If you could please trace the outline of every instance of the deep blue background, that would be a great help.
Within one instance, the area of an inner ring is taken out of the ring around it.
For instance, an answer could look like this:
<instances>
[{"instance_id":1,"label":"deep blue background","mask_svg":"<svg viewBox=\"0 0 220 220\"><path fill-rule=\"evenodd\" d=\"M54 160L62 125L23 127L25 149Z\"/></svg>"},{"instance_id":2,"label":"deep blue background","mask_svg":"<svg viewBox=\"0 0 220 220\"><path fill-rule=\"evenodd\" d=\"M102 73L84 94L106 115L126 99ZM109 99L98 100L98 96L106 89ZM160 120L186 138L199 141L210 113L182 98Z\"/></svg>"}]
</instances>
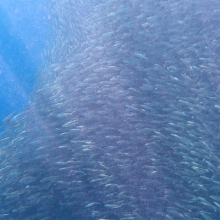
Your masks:
<instances>
[{"instance_id":1,"label":"deep blue background","mask_svg":"<svg viewBox=\"0 0 220 220\"><path fill-rule=\"evenodd\" d=\"M0 3L0 125L5 117L13 112L20 113L29 102L29 95L33 88L42 67L44 59L44 50L49 50L49 48L52 44L52 35L50 29L51 17L47 6L43 0L36 0L26 1L18 0L14 1L10 0L5 1L1 0Z\"/></svg>"}]
</instances>

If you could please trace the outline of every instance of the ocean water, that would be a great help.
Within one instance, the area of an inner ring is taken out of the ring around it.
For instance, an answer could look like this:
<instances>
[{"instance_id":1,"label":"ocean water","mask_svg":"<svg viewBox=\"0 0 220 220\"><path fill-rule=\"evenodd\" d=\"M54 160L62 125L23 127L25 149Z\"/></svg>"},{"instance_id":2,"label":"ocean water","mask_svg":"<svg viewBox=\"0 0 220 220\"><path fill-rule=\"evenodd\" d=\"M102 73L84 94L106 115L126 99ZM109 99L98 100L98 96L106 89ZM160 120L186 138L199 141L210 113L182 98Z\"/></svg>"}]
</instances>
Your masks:
<instances>
[{"instance_id":1,"label":"ocean water","mask_svg":"<svg viewBox=\"0 0 220 220\"><path fill-rule=\"evenodd\" d=\"M47 62L46 52L52 44L53 40L51 33L51 29L49 29L50 19L47 6L44 1L34 1L29 2L25 1L2 1L0 4L0 40L1 44L0 63L0 84L1 88L0 99L1 106L0 121L11 113L20 113L30 101L29 95L33 90L36 80L40 73L45 62Z\"/></svg>"},{"instance_id":2,"label":"ocean water","mask_svg":"<svg viewBox=\"0 0 220 220\"><path fill-rule=\"evenodd\" d=\"M0 135L0 219L7 220L150 220L215 220L220 219L220 153L219 149L220 93L220 56L220 3L215 0L161 0L157 1L151 0L47 0L43 1L8 1L0 4L1 43L0 74L2 131Z\"/></svg>"}]
</instances>

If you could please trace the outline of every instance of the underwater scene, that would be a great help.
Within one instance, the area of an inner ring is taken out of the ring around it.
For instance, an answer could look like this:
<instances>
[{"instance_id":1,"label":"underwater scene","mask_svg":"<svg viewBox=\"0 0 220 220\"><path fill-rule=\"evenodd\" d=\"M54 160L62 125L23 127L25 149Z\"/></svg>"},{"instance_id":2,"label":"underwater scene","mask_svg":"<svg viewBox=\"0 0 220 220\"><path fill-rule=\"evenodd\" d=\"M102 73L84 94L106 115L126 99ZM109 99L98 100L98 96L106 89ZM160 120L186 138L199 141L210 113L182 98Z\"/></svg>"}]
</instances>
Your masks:
<instances>
[{"instance_id":1,"label":"underwater scene","mask_svg":"<svg viewBox=\"0 0 220 220\"><path fill-rule=\"evenodd\" d=\"M56 0L15 1L0 1L0 195L0 220L216 220L220 219L220 2L216 0Z\"/></svg>"}]
</instances>

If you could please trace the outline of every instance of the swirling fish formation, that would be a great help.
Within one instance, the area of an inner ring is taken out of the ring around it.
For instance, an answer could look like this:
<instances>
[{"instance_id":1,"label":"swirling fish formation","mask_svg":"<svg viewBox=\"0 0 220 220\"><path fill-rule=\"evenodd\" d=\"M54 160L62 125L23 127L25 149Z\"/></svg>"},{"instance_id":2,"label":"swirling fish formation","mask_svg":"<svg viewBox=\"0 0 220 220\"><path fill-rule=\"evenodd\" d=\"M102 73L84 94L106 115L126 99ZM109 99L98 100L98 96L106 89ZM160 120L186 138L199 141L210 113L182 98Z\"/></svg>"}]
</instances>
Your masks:
<instances>
[{"instance_id":1,"label":"swirling fish formation","mask_svg":"<svg viewBox=\"0 0 220 220\"><path fill-rule=\"evenodd\" d=\"M188 1L174 0L165 1L141 0L105 0L97 2L87 1L61 1L50 1L52 13L55 19L54 29L57 35L57 41L54 48L50 53L52 58L56 63L51 63L41 76L32 97L32 102L21 114L8 116L4 121L5 130L1 135L0 146L0 218L22 220L68 220L72 219L87 220L156 220L169 219L215 220L220 218L220 153L219 148L220 96L220 56L220 2L213 0Z\"/></svg>"}]
</instances>

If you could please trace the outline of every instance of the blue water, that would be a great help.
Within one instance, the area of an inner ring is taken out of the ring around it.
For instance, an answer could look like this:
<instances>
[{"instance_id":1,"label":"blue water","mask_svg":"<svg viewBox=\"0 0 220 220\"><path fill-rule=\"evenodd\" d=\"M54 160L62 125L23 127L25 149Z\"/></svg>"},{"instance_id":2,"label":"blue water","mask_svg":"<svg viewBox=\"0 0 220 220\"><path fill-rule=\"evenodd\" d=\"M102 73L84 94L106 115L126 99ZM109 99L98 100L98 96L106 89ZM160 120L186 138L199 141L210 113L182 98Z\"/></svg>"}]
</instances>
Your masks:
<instances>
[{"instance_id":1,"label":"blue water","mask_svg":"<svg viewBox=\"0 0 220 220\"><path fill-rule=\"evenodd\" d=\"M49 27L51 18L46 5L43 0L38 0L34 1L1 1L0 4L0 124L2 119L13 112L19 113L21 111L26 107L29 102L29 95L33 89L34 84L38 76L43 64L44 54L44 49L48 49L52 42L51 32Z\"/></svg>"}]
</instances>

